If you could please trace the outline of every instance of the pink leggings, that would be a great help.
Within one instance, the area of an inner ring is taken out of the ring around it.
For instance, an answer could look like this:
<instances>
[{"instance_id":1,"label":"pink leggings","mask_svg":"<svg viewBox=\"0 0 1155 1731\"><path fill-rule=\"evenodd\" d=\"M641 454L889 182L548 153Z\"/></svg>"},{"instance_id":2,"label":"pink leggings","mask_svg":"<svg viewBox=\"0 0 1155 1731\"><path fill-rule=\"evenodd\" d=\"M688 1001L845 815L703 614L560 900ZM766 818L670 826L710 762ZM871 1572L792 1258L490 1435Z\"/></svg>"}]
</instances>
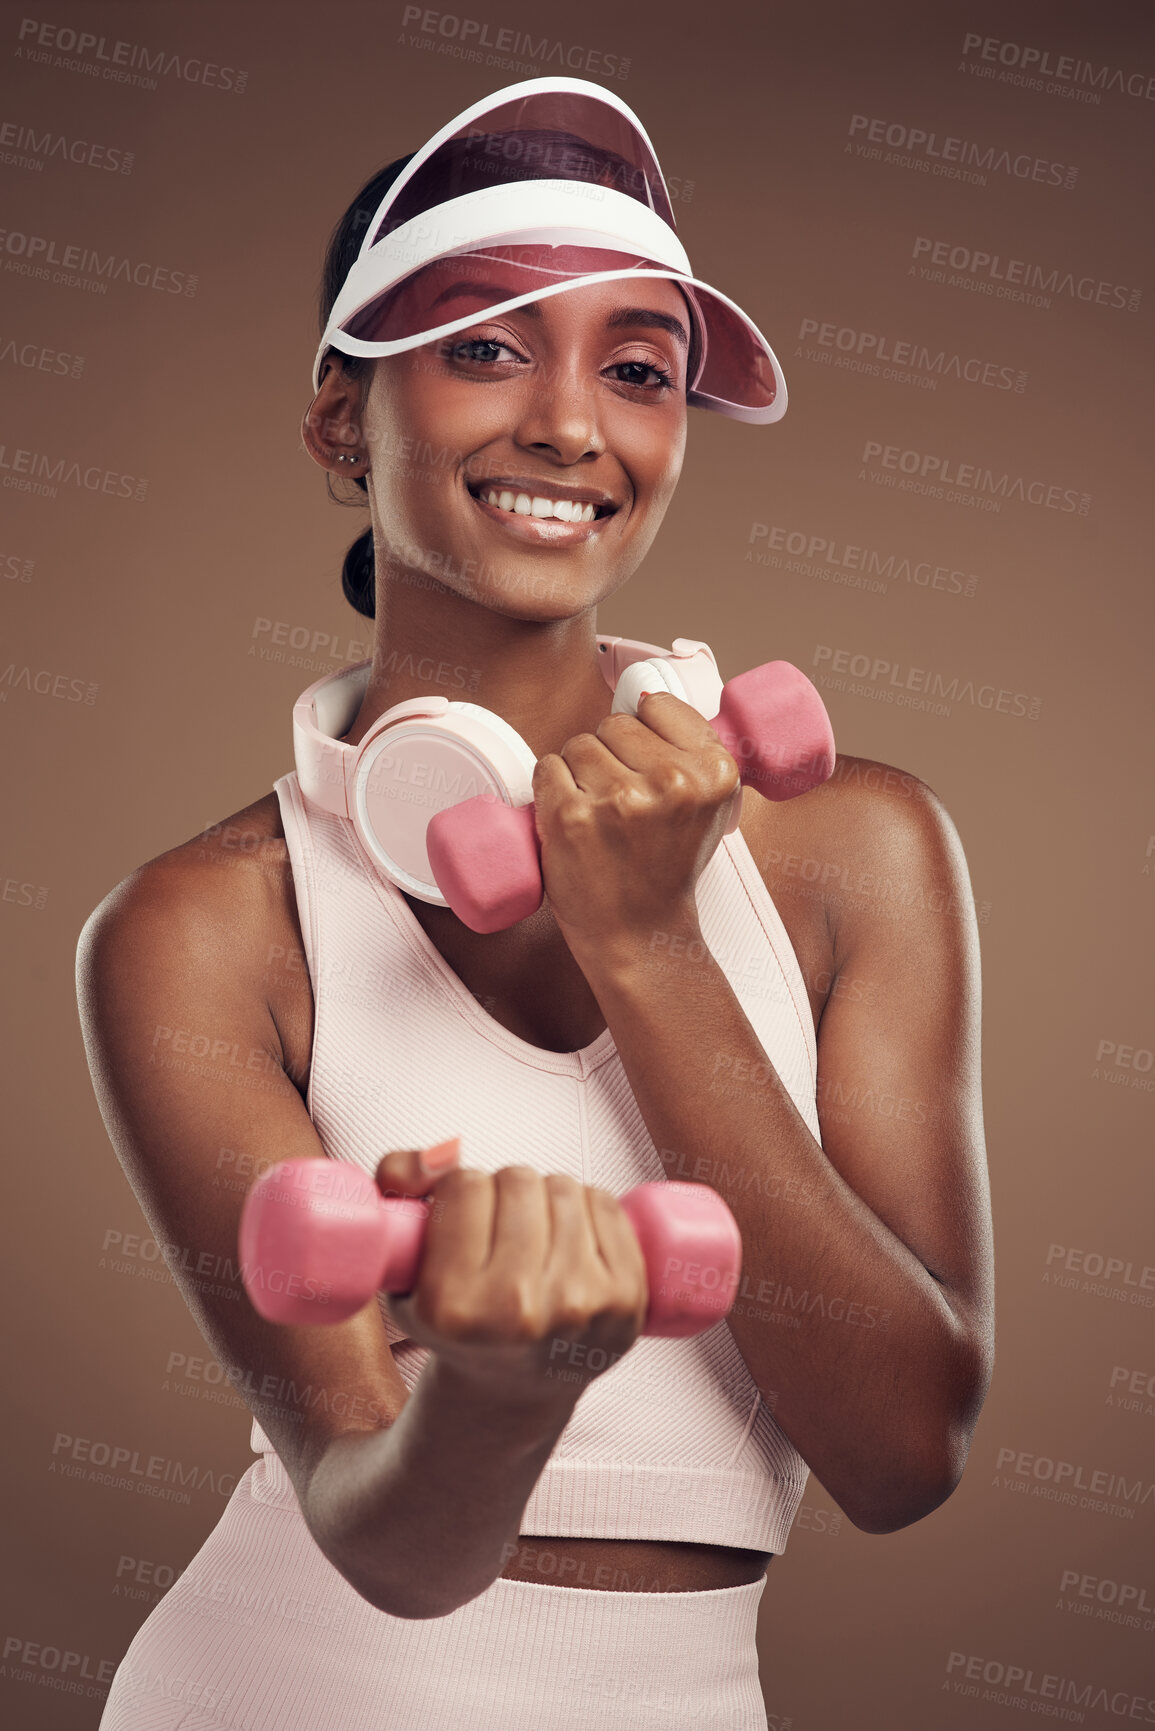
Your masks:
<instances>
[{"instance_id":1,"label":"pink leggings","mask_svg":"<svg viewBox=\"0 0 1155 1731\"><path fill-rule=\"evenodd\" d=\"M766 1731L754 1631L765 1578L736 1588L672 1593L607 1591L497 1579L484 1593L443 1619L407 1620L373 1610L328 1562L308 1531L297 1505L262 1495L267 1478L264 1456L243 1475L216 1528L134 1637L114 1677L99 1731L586 1731Z\"/></svg>"}]
</instances>

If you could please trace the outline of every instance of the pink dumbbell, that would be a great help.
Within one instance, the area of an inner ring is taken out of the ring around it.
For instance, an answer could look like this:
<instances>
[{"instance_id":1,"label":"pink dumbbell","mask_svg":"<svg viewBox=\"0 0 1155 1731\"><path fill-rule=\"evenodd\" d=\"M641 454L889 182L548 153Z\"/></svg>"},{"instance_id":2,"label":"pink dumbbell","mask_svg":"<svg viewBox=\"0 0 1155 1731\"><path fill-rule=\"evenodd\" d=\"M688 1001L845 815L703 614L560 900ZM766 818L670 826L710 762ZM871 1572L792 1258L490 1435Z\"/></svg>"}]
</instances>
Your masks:
<instances>
[{"instance_id":1,"label":"pink dumbbell","mask_svg":"<svg viewBox=\"0 0 1155 1731\"><path fill-rule=\"evenodd\" d=\"M384 1197L373 1179L358 1167L331 1159L289 1159L276 1164L253 1183L243 1203L239 1240L243 1284L254 1307L266 1320L299 1325L338 1323L360 1311L377 1291L410 1292L416 1284L430 1203L418 1198ZM670 1338L691 1336L713 1326L730 1310L736 1293L741 1261L741 1240L736 1221L721 1195L705 1185L680 1181L638 1184L620 1199L639 1240L646 1263L649 1299L643 1333Z\"/></svg>"},{"instance_id":2,"label":"pink dumbbell","mask_svg":"<svg viewBox=\"0 0 1155 1731\"><path fill-rule=\"evenodd\" d=\"M504 929L534 913L542 903L543 885L533 803L512 808L481 794L436 813L426 830L426 849L433 876L452 910L471 929L482 934ZM828 779L835 765L835 745L830 721L819 693L807 677L793 665L780 659L743 673L723 686L719 713L710 724L739 767L742 785L752 785L768 799L779 801L798 796Z\"/></svg>"}]
</instances>

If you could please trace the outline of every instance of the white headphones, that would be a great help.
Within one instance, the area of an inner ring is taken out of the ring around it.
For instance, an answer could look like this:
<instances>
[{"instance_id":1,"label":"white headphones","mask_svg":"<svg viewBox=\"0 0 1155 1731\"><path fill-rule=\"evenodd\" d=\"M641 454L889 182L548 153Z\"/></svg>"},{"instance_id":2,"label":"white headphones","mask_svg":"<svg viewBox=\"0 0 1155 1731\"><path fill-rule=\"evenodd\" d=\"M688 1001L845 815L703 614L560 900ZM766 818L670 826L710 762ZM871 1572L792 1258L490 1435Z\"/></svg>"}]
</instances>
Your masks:
<instances>
[{"instance_id":1,"label":"white headphones","mask_svg":"<svg viewBox=\"0 0 1155 1731\"><path fill-rule=\"evenodd\" d=\"M449 905L433 877L424 840L428 823L437 812L482 793L514 808L531 803L536 758L522 737L505 719L477 704L433 694L403 701L379 716L356 747L339 737L351 727L367 689L373 662L364 661L322 678L303 692L293 707L293 736L297 778L303 797L325 810L350 821L364 849L387 880L414 897L439 906ZM671 650L622 637L597 636L603 674L614 695L612 712L636 713L641 694L667 689L711 720L719 714L723 685L711 648L698 640L675 639ZM726 835L738 828L742 800L736 796Z\"/></svg>"}]
</instances>

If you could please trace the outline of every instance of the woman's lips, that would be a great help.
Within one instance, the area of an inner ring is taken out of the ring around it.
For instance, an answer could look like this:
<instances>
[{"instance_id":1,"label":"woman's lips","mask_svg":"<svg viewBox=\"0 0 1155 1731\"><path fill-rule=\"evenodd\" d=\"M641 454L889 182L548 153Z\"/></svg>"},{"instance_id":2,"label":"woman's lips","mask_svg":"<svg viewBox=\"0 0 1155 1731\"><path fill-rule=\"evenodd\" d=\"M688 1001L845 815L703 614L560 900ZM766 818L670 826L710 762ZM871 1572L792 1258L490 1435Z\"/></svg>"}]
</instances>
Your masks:
<instances>
[{"instance_id":1,"label":"woman's lips","mask_svg":"<svg viewBox=\"0 0 1155 1731\"><path fill-rule=\"evenodd\" d=\"M473 504L489 518L501 524L507 531L518 539L538 545L568 545L584 542L603 529L617 512L585 522L568 523L556 518L535 517L529 514L520 514L488 504L466 489Z\"/></svg>"}]
</instances>

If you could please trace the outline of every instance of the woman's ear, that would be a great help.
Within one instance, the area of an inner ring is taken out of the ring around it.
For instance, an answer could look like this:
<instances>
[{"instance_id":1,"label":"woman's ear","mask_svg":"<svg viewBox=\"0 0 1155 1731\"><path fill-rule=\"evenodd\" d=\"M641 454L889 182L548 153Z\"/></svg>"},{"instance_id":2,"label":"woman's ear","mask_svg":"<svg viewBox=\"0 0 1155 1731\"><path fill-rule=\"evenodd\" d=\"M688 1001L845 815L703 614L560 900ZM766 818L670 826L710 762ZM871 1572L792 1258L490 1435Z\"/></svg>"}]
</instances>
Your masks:
<instances>
[{"instance_id":1,"label":"woman's ear","mask_svg":"<svg viewBox=\"0 0 1155 1731\"><path fill-rule=\"evenodd\" d=\"M364 475L368 466L368 455L364 448L361 416L363 392L360 378L349 375L331 353L322 362L321 384L302 421L302 440L309 453L320 466L335 474L355 477Z\"/></svg>"}]
</instances>

